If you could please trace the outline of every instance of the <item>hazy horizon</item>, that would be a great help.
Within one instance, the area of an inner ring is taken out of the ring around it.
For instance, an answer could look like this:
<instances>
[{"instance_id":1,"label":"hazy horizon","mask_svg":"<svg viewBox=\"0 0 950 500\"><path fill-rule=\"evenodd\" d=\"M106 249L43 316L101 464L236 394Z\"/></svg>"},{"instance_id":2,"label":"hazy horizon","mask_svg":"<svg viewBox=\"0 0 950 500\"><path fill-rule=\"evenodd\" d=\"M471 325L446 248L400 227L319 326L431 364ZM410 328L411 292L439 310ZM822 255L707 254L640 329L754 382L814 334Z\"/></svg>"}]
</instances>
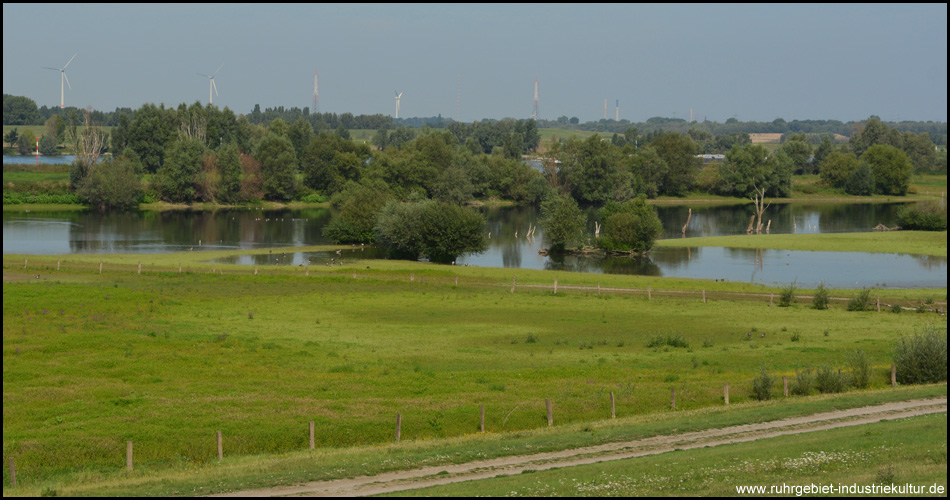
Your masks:
<instances>
[{"instance_id":1,"label":"hazy horizon","mask_svg":"<svg viewBox=\"0 0 950 500\"><path fill-rule=\"evenodd\" d=\"M3 93L30 97L40 106L59 106L61 75L44 67L60 68L76 53L66 72L72 88L65 91L65 105L110 111L118 107L137 108L148 102L170 106L208 101L208 75L223 64L215 79L218 90L214 104L247 114L255 107L312 107L314 70L320 73L320 112L395 115L395 92L403 92L400 117L442 116L468 122L485 118L530 118L536 77L539 82L539 118L577 117L583 122L601 120L607 99L607 118L614 119L618 99L621 119L640 122L655 116L675 118L718 121L826 120L855 121L876 115L887 121L947 121L947 4L795 5L536 5L345 5L249 4L219 5L3 4Z\"/></svg>"}]
</instances>

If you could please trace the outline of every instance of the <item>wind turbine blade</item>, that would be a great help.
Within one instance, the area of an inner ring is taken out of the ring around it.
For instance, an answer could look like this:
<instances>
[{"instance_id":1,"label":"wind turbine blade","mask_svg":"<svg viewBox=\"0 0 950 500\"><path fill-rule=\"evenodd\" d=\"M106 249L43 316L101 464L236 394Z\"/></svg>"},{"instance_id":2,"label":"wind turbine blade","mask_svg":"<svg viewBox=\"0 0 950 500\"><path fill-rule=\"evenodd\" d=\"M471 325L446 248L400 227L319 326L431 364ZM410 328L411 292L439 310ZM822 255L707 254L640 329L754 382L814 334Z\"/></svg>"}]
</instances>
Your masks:
<instances>
[{"instance_id":1,"label":"wind turbine blade","mask_svg":"<svg viewBox=\"0 0 950 500\"><path fill-rule=\"evenodd\" d=\"M49 69L59 71L61 70L59 68L43 67L43 69Z\"/></svg>"},{"instance_id":2,"label":"wind turbine blade","mask_svg":"<svg viewBox=\"0 0 950 500\"><path fill-rule=\"evenodd\" d=\"M216 85L213 78L212 77L211 81L213 89L214 89L215 95L218 95L218 91L217 90Z\"/></svg>"},{"instance_id":3,"label":"wind turbine blade","mask_svg":"<svg viewBox=\"0 0 950 500\"><path fill-rule=\"evenodd\" d=\"M79 53L74 53L74 54L62 69L64 70L78 54Z\"/></svg>"},{"instance_id":4,"label":"wind turbine blade","mask_svg":"<svg viewBox=\"0 0 950 500\"><path fill-rule=\"evenodd\" d=\"M63 77L65 80L70 90L71 90L71 86L65 72L63 71L62 73Z\"/></svg>"},{"instance_id":5,"label":"wind turbine blade","mask_svg":"<svg viewBox=\"0 0 950 500\"><path fill-rule=\"evenodd\" d=\"M210 78L210 76L205 74L197 73L198 74L201 76Z\"/></svg>"},{"instance_id":6,"label":"wind turbine blade","mask_svg":"<svg viewBox=\"0 0 950 500\"><path fill-rule=\"evenodd\" d=\"M223 66L224 63L222 63L219 67L212 75L213 76L217 74Z\"/></svg>"}]
</instances>

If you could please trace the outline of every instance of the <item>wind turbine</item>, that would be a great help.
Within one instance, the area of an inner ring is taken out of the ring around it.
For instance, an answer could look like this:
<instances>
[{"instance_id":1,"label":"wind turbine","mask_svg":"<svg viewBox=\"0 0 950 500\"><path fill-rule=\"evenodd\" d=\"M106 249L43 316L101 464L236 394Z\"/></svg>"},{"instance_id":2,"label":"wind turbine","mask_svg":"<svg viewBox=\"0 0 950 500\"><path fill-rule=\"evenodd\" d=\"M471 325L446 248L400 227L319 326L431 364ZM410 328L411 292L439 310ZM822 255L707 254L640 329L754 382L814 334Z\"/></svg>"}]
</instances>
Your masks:
<instances>
[{"instance_id":1,"label":"wind turbine","mask_svg":"<svg viewBox=\"0 0 950 500\"><path fill-rule=\"evenodd\" d=\"M214 91L214 95L218 95L218 92L216 88L216 84L214 82L214 77L220 70L223 66L223 62L222 64L213 74L209 75L198 73L200 75L209 78L209 104L213 104L212 90Z\"/></svg>"},{"instance_id":2,"label":"wind turbine","mask_svg":"<svg viewBox=\"0 0 950 500\"><path fill-rule=\"evenodd\" d=\"M395 97L396 103L396 111L395 118L398 119L398 117L400 106L400 100L403 94L402 92L397 92Z\"/></svg>"},{"instance_id":3,"label":"wind turbine","mask_svg":"<svg viewBox=\"0 0 950 500\"><path fill-rule=\"evenodd\" d=\"M65 74L65 70L66 68L76 56L78 54L74 54L65 65L61 68L42 67L45 69L56 70L61 72L61 109L64 108L64 81L71 91L71 86L69 83L68 78Z\"/></svg>"}]
</instances>

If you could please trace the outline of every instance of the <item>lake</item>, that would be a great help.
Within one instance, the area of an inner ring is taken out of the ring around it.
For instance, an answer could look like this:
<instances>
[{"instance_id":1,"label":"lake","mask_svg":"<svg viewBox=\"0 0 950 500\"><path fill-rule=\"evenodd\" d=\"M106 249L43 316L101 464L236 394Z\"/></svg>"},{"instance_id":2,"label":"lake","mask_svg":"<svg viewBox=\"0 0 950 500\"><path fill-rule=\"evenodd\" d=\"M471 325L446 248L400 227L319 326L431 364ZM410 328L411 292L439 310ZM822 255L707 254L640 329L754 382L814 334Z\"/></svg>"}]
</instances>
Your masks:
<instances>
[{"instance_id":1,"label":"lake","mask_svg":"<svg viewBox=\"0 0 950 500\"><path fill-rule=\"evenodd\" d=\"M503 207L482 210L487 220L486 232L490 234L488 250L478 254L460 256L458 265L717 279L774 285L796 282L803 287L814 287L820 281L833 288L871 286L893 288L946 287L946 257L850 252L820 252L711 248L655 248L647 258L612 257L606 258L566 256L550 257L537 254L544 245L541 228L531 240L524 235L537 224L539 214L536 207ZM243 210L100 213L83 212L3 213L3 252L21 254L126 253L160 253L171 252L332 244L321 232L333 214L330 209L282 210ZM771 221L771 233L865 232L878 224L895 225L896 211L903 204L787 204L770 206L764 218ZM686 237L744 234L752 211L751 205L694 207ZM309 260L313 265L324 265L337 255L295 252L285 254L279 250L267 255L233 257L222 262L263 265L299 265ZM656 208L665 229L664 237L679 237L688 216L688 207L661 207ZM339 256L344 259L385 257L375 248L356 248ZM592 234L596 210L591 209L588 232Z\"/></svg>"}]
</instances>

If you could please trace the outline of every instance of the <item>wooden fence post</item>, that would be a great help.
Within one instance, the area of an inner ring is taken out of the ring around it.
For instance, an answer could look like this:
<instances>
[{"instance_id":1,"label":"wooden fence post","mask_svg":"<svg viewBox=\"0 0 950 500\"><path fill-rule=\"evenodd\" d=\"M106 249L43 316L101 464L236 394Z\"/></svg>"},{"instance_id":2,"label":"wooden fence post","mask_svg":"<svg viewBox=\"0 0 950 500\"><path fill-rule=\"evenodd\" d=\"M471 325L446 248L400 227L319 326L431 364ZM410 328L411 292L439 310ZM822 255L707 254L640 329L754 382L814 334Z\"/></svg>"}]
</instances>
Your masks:
<instances>
[{"instance_id":1,"label":"wooden fence post","mask_svg":"<svg viewBox=\"0 0 950 500\"><path fill-rule=\"evenodd\" d=\"M651 286L648 282L648 300L652 300L652 291Z\"/></svg>"},{"instance_id":2,"label":"wooden fence post","mask_svg":"<svg viewBox=\"0 0 950 500\"><path fill-rule=\"evenodd\" d=\"M133 470L133 441L127 441L127 471L130 472Z\"/></svg>"},{"instance_id":3,"label":"wooden fence post","mask_svg":"<svg viewBox=\"0 0 950 500\"><path fill-rule=\"evenodd\" d=\"M706 293L705 288L703 288L702 293L703 302L705 305L706 301Z\"/></svg>"},{"instance_id":4,"label":"wooden fence post","mask_svg":"<svg viewBox=\"0 0 950 500\"><path fill-rule=\"evenodd\" d=\"M101 274L102 273L103 263L100 259L99 270L99 274Z\"/></svg>"},{"instance_id":5,"label":"wooden fence post","mask_svg":"<svg viewBox=\"0 0 950 500\"><path fill-rule=\"evenodd\" d=\"M785 397L788 397L789 392L788 391L788 378L787 376L783 376L783 393Z\"/></svg>"},{"instance_id":6,"label":"wooden fence post","mask_svg":"<svg viewBox=\"0 0 950 500\"><path fill-rule=\"evenodd\" d=\"M179 263L179 274L182 274L182 265L183 264Z\"/></svg>"},{"instance_id":7,"label":"wooden fence post","mask_svg":"<svg viewBox=\"0 0 950 500\"><path fill-rule=\"evenodd\" d=\"M258 268L259 267L255 266L254 273L254 275L257 275L258 273Z\"/></svg>"},{"instance_id":8,"label":"wooden fence post","mask_svg":"<svg viewBox=\"0 0 950 500\"><path fill-rule=\"evenodd\" d=\"M400 441L401 435L401 414L397 412L396 427L396 434L395 439L397 443Z\"/></svg>"},{"instance_id":9,"label":"wooden fence post","mask_svg":"<svg viewBox=\"0 0 950 500\"><path fill-rule=\"evenodd\" d=\"M555 277L554 284L554 294L558 293L557 292L557 288L558 282L557 277Z\"/></svg>"},{"instance_id":10,"label":"wooden fence post","mask_svg":"<svg viewBox=\"0 0 950 500\"><path fill-rule=\"evenodd\" d=\"M877 307L877 312L880 312L881 310L880 304L880 300L879 296L876 297Z\"/></svg>"},{"instance_id":11,"label":"wooden fence post","mask_svg":"<svg viewBox=\"0 0 950 500\"><path fill-rule=\"evenodd\" d=\"M315 425L314 421L309 421L309 447L312 451L315 447Z\"/></svg>"},{"instance_id":12,"label":"wooden fence post","mask_svg":"<svg viewBox=\"0 0 950 500\"><path fill-rule=\"evenodd\" d=\"M770 292L770 307L772 307L773 306L774 292Z\"/></svg>"},{"instance_id":13,"label":"wooden fence post","mask_svg":"<svg viewBox=\"0 0 950 500\"><path fill-rule=\"evenodd\" d=\"M60 258L57 262L57 271L61 270L60 269L61 260Z\"/></svg>"},{"instance_id":14,"label":"wooden fence post","mask_svg":"<svg viewBox=\"0 0 950 500\"><path fill-rule=\"evenodd\" d=\"M514 293L516 284L516 275L513 275L513 279L512 284L511 293Z\"/></svg>"},{"instance_id":15,"label":"wooden fence post","mask_svg":"<svg viewBox=\"0 0 950 500\"><path fill-rule=\"evenodd\" d=\"M455 285L457 288L458 284L458 275L456 275L455 278Z\"/></svg>"},{"instance_id":16,"label":"wooden fence post","mask_svg":"<svg viewBox=\"0 0 950 500\"><path fill-rule=\"evenodd\" d=\"M138 270L137 274L140 275L141 273L142 265L140 260L138 263Z\"/></svg>"},{"instance_id":17,"label":"wooden fence post","mask_svg":"<svg viewBox=\"0 0 950 500\"><path fill-rule=\"evenodd\" d=\"M222 432L218 430L216 434L217 438L217 447L218 459L221 460L223 459L223 451L222 436Z\"/></svg>"},{"instance_id":18,"label":"wooden fence post","mask_svg":"<svg viewBox=\"0 0 950 500\"><path fill-rule=\"evenodd\" d=\"M545 401L546 405L547 413L548 426L553 426L553 412L551 400L548 397Z\"/></svg>"},{"instance_id":19,"label":"wooden fence post","mask_svg":"<svg viewBox=\"0 0 950 500\"><path fill-rule=\"evenodd\" d=\"M16 486L16 473L15 469L14 458L11 456L9 459L9 463L11 482L11 488L15 488Z\"/></svg>"},{"instance_id":20,"label":"wooden fence post","mask_svg":"<svg viewBox=\"0 0 950 500\"><path fill-rule=\"evenodd\" d=\"M25 258L24 261L24 269L27 269L28 262L28 258Z\"/></svg>"},{"instance_id":21,"label":"wooden fence post","mask_svg":"<svg viewBox=\"0 0 950 500\"><path fill-rule=\"evenodd\" d=\"M728 382L726 382L723 389L724 393L724 402L727 406L729 403L729 386Z\"/></svg>"},{"instance_id":22,"label":"wooden fence post","mask_svg":"<svg viewBox=\"0 0 950 500\"><path fill-rule=\"evenodd\" d=\"M411 273L410 276L410 282L414 282L414 273Z\"/></svg>"},{"instance_id":23,"label":"wooden fence post","mask_svg":"<svg viewBox=\"0 0 950 500\"><path fill-rule=\"evenodd\" d=\"M599 281L597 284L597 290L598 296L601 296L601 289Z\"/></svg>"},{"instance_id":24,"label":"wooden fence post","mask_svg":"<svg viewBox=\"0 0 950 500\"><path fill-rule=\"evenodd\" d=\"M676 409L675 402L675 387L674 387L672 388L671 389L671 409L674 410Z\"/></svg>"},{"instance_id":25,"label":"wooden fence post","mask_svg":"<svg viewBox=\"0 0 950 500\"><path fill-rule=\"evenodd\" d=\"M305 272L305 276L309 277L309 264L307 264L306 267Z\"/></svg>"},{"instance_id":26,"label":"wooden fence post","mask_svg":"<svg viewBox=\"0 0 950 500\"><path fill-rule=\"evenodd\" d=\"M891 369L891 381L892 387L896 387L897 386L896 375L896 365L892 364Z\"/></svg>"},{"instance_id":27,"label":"wooden fence post","mask_svg":"<svg viewBox=\"0 0 950 500\"><path fill-rule=\"evenodd\" d=\"M612 391L610 392L611 412L611 419L616 418L615 403L615 399L614 392Z\"/></svg>"},{"instance_id":28,"label":"wooden fence post","mask_svg":"<svg viewBox=\"0 0 950 500\"><path fill-rule=\"evenodd\" d=\"M484 405L480 405L480 429L483 434L485 431L485 409Z\"/></svg>"}]
</instances>

